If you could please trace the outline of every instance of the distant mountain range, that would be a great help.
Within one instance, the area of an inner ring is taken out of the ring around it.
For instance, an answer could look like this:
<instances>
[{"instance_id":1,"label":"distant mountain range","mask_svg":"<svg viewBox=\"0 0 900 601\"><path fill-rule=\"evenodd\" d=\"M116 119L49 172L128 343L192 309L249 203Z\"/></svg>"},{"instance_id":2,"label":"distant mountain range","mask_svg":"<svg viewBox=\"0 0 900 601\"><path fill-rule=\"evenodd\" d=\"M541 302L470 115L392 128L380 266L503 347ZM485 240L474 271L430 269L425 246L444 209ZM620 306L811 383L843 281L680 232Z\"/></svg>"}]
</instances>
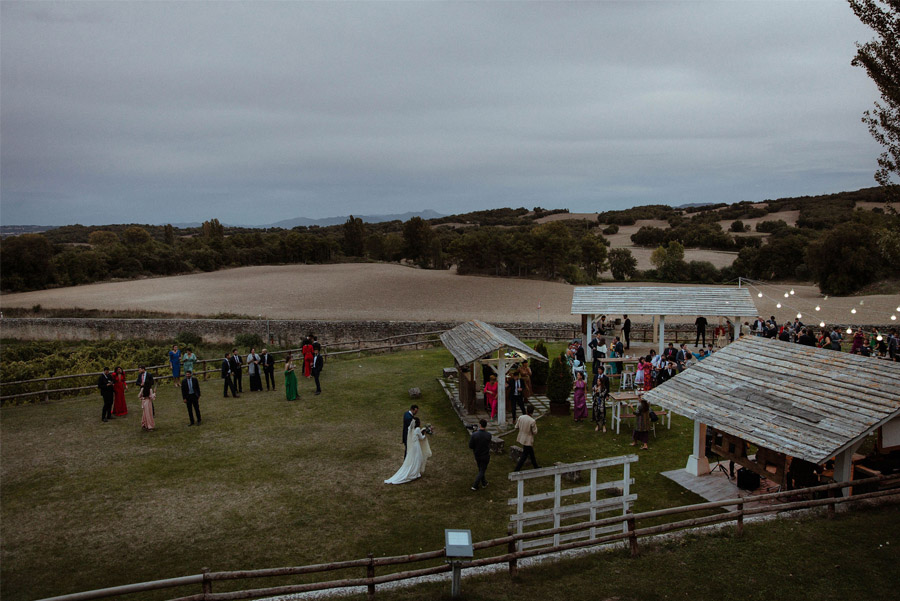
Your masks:
<instances>
[{"instance_id":1,"label":"distant mountain range","mask_svg":"<svg viewBox=\"0 0 900 601\"><path fill-rule=\"evenodd\" d=\"M377 223L398 220L405 222L415 217L419 217L425 220L439 218L445 216L432 210L427 210L418 212L408 212L400 214L374 215L354 215L354 217L362 219L363 222L370 223ZM277 227L287 229L299 226L318 226L322 227L345 223L348 219L349 215L344 216L316 219L311 219L302 217L284 220L260 227Z\"/></svg>"}]
</instances>

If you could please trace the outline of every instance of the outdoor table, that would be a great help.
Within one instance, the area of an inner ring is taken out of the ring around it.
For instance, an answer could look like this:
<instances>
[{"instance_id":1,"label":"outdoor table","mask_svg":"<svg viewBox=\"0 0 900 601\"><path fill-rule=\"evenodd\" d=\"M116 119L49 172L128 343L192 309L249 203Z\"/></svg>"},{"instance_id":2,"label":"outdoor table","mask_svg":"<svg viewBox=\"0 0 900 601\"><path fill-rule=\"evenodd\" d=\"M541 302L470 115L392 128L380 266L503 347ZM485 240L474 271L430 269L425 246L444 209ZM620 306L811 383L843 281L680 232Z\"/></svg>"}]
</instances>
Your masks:
<instances>
[{"instance_id":1,"label":"outdoor table","mask_svg":"<svg viewBox=\"0 0 900 601\"><path fill-rule=\"evenodd\" d=\"M629 419L634 417L634 413L640 400L643 395L632 392L620 392L616 393L610 393L610 397L614 401L612 418L616 428L616 433L620 434L620 426L623 419ZM655 412L659 415L667 418L667 429L671 429L671 412L662 410ZM623 406L631 410L631 414L623 414Z\"/></svg>"}]
</instances>

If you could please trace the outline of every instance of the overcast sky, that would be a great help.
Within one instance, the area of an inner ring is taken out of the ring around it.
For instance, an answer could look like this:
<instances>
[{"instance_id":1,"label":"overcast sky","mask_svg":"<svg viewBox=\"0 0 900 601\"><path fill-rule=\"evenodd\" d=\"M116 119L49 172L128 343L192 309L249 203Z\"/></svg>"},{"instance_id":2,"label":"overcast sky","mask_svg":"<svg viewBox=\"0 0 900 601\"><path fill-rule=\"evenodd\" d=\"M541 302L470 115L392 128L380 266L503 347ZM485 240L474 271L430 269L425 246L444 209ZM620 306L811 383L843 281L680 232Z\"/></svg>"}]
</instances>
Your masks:
<instances>
[{"instance_id":1,"label":"overcast sky","mask_svg":"<svg viewBox=\"0 0 900 601\"><path fill-rule=\"evenodd\" d=\"M590 212L650 203L729 202L837 192L872 186L879 148L859 119L878 97L864 70L850 66L857 42L873 38L844 1L770 2L463 2L19 2L4 0L0 8L0 224L179 223L216 218L233 225L261 225L288 218L383 214L430 209L446 214L498 207L538 206Z\"/></svg>"}]
</instances>

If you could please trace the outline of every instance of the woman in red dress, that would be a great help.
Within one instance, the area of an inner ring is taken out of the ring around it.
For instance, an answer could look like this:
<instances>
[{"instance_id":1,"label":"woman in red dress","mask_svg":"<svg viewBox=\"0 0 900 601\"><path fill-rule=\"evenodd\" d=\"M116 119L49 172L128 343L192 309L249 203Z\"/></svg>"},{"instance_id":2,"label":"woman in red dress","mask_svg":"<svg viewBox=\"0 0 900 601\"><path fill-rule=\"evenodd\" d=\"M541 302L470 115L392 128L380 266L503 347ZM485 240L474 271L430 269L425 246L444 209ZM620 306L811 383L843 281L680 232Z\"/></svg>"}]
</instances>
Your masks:
<instances>
[{"instance_id":1,"label":"woman in red dress","mask_svg":"<svg viewBox=\"0 0 900 601\"><path fill-rule=\"evenodd\" d=\"M304 360L304 377L311 378L311 367L314 355L314 348L309 337L304 342L304 343L301 349Z\"/></svg>"},{"instance_id":2,"label":"woman in red dress","mask_svg":"<svg viewBox=\"0 0 900 601\"><path fill-rule=\"evenodd\" d=\"M126 416L128 412L125 397L125 392L127 388L127 382L122 368L117 366L112 376L114 384L114 403L112 413L115 416Z\"/></svg>"},{"instance_id":3,"label":"woman in red dress","mask_svg":"<svg viewBox=\"0 0 900 601\"><path fill-rule=\"evenodd\" d=\"M496 418L498 402L498 384L496 376L497 375L491 374L489 378L489 382L485 384L483 389L486 402L490 409L492 418Z\"/></svg>"}]
</instances>

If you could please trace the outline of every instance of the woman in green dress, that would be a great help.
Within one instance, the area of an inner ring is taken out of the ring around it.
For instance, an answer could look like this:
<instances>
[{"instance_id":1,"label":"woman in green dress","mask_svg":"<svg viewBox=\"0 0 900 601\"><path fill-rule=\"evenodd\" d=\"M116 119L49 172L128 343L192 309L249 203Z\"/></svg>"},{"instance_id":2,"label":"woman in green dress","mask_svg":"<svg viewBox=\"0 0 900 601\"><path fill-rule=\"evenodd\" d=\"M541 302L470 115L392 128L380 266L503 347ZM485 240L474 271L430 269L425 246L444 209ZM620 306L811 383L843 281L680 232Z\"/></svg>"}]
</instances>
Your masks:
<instances>
[{"instance_id":1,"label":"woman in green dress","mask_svg":"<svg viewBox=\"0 0 900 601\"><path fill-rule=\"evenodd\" d=\"M284 372L285 376L285 385L286 399L289 401L297 400L299 396L298 391L298 383L296 375L294 371L294 367L292 359L292 354L288 354L285 360L285 368Z\"/></svg>"}]
</instances>

